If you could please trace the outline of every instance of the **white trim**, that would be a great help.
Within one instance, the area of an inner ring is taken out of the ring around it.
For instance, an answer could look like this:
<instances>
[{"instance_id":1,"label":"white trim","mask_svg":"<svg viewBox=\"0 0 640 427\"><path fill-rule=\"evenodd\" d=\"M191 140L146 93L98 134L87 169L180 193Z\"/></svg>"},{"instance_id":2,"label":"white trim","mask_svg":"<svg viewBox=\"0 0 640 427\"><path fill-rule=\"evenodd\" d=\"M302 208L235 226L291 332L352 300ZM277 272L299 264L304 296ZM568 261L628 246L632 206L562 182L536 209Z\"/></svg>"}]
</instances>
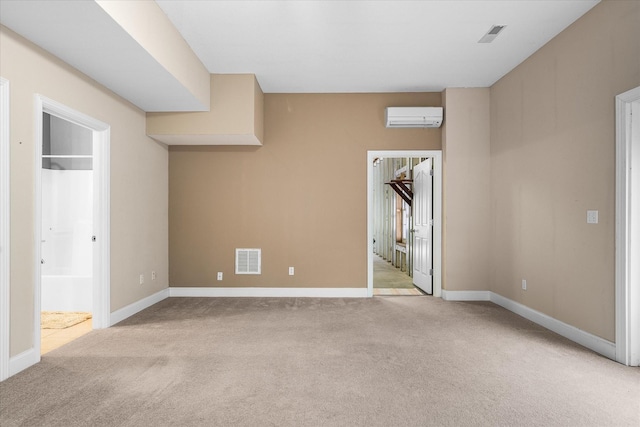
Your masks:
<instances>
[{"instance_id":1,"label":"white trim","mask_svg":"<svg viewBox=\"0 0 640 427\"><path fill-rule=\"evenodd\" d=\"M364 298L368 296L366 288L265 288L243 287L233 288L211 287L169 287L169 297L306 297L329 298Z\"/></svg>"},{"instance_id":2,"label":"white trim","mask_svg":"<svg viewBox=\"0 0 640 427\"><path fill-rule=\"evenodd\" d=\"M35 179L34 186L34 239L33 243L34 249L34 257L33 261L34 269L34 290L33 313L33 333L32 337L33 343L32 349L35 354L31 360L34 364L40 362L41 344L41 269L42 252L41 248L42 234L42 155L42 143L43 121L44 99L36 94L35 98L34 121L35 125L34 142L34 175Z\"/></svg>"},{"instance_id":3,"label":"white trim","mask_svg":"<svg viewBox=\"0 0 640 427\"><path fill-rule=\"evenodd\" d=\"M94 263L94 279L93 300L94 311L92 321L92 325L94 329L106 328L110 326L110 270L111 236L110 225L110 127L108 126L100 132L94 128L94 157L93 161L94 169L94 191L97 195L99 222L94 217L94 227L98 240L96 244L96 256L99 260Z\"/></svg>"},{"instance_id":4,"label":"white trim","mask_svg":"<svg viewBox=\"0 0 640 427\"><path fill-rule=\"evenodd\" d=\"M9 81L0 76L0 208L0 381L4 380L10 376L10 270L11 265L10 260L10 98L10 88Z\"/></svg>"},{"instance_id":5,"label":"white trim","mask_svg":"<svg viewBox=\"0 0 640 427\"><path fill-rule=\"evenodd\" d=\"M93 276L93 328L97 329L109 327L110 299L110 177L110 126L104 123L41 95L35 94L34 120L35 124L34 145L35 206L34 217L34 297L33 330L33 349L36 355L34 364L40 360L40 336L41 278L41 247L42 199L41 195L42 177L42 119L43 111L92 130L95 150L94 155L94 196L99 202L99 208L94 217L94 228L97 238L94 248L96 259Z\"/></svg>"},{"instance_id":6,"label":"white trim","mask_svg":"<svg viewBox=\"0 0 640 427\"><path fill-rule=\"evenodd\" d=\"M12 376L26 369L40 361L40 353L33 348L31 348L11 358L9 362L9 376Z\"/></svg>"},{"instance_id":7,"label":"white trim","mask_svg":"<svg viewBox=\"0 0 640 427\"><path fill-rule=\"evenodd\" d=\"M442 150L376 150L367 152L367 296L373 297L373 217L374 213L373 200L373 188L374 184L373 173L373 160L378 157L389 158L416 158L421 157L432 158L434 170L433 183L434 188L433 201L434 226L433 235L433 267L434 271L433 284L433 297L442 297Z\"/></svg>"},{"instance_id":8,"label":"white trim","mask_svg":"<svg viewBox=\"0 0 640 427\"><path fill-rule=\"evenodd\" d=\"M549 316L543 313L516 302L491 291L449 291L443 290L443 299L450 301L489 301L556 333L568 339L611 359L616 360L616 346L614 343L594 335Z\"/></svg>"},{"instance_id":9,"label":"white trim","mask_svg":"<svg viewBox=\"0 0 640 427\"><path fill-rule=\"evenodd\" d=\"M110 318L110 325L112 326L141 311L169 297L169 289L167 288L126 306L111 313Z\"/></svg>"},{"instance_id":10,"label":"white trim","mask_svg":"<svg viewBox=\"0 0 640 427\"><path fill-rule=\"evenodd\" d=\"M592 350L608 358L615 360L615 344L592 334L558 320L538 311L490 291L490 301L539 325L583 346Z\"/></svg>"},{"instance_id":11,"label":"white trim","mask_svg":"<svg viewBox=\"0 0 640 427\"><path fill-rule=\"evenodd\" d=\"M442 299L448 301L490 301L490 291L452 291L442 290Z\"/></svg>"},{"instance_id":12,"label":"white trim","mask_svg":"<svg viewBox=\"0 0 640 427\"><path fill-rule=\"evenodd\" d=\"M632 276L631 272L640 270L639 264L638 243L633 243L630 236L639 227L637 211L632 214L632 194L637 194L640 190L631 188L632 179L631 168L633 156L640 156L638 150L632 151L631 130L631 104L640 100L640 86L616 96L616 195L615 270L615 313L616 341L615 360L626 365L635 366L640 365L640 328L638 324L640 315L640 278Z\"/></svg>"}]
</instances>

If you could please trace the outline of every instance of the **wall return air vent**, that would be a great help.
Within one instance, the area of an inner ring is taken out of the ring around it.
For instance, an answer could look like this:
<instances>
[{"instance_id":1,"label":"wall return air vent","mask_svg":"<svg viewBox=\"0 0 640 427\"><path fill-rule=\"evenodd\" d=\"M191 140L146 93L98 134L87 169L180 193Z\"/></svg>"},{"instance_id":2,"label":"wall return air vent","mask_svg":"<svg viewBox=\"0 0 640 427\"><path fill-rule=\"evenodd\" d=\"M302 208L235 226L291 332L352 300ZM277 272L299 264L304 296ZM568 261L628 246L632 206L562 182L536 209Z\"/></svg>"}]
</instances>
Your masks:
<instances>
[{"instance_id":1,"label":"wall return air vent","mask_svg":"<svg viewBox=\"0 0 640 427\"><path fill-rule=\"evenodd\" d=\"M386 121L385 126L388 128L421 128L440 127L443 119L443 107L386 107Z\"/></svg>"},{"instance_id":2,"label":"wall return air vent","mask_svg":"<svg viewBox=\"0 0 640 427\"><path fill-rule=\"evenodd\" d=\"M235 272L237 274L261 274L261 249L236 249Z\"/></svg>"}]
</instances>

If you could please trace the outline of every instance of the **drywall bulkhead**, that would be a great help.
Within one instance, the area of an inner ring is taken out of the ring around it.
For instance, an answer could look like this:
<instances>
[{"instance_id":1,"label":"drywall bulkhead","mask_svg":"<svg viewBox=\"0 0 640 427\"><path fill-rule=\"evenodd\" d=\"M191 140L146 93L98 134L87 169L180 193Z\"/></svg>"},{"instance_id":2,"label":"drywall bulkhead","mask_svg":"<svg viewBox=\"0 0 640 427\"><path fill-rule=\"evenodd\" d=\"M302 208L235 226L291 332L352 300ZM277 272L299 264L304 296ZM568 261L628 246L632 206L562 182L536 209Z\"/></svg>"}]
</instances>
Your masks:
<instances>
[{"instance_id":1,"label":"drywall bulkhead","mask_svg":"<svg viewBox=\"0 0 640 427\"><path fill-rule=\"evenodd\" d=\"M146 131L148 136L160 142L170 145L245 145L262 146L264 137L264 95L254 74L211 74L211 103L210 110L206 112L159 112L147 113Z\"/></svg>"}]
</instances>

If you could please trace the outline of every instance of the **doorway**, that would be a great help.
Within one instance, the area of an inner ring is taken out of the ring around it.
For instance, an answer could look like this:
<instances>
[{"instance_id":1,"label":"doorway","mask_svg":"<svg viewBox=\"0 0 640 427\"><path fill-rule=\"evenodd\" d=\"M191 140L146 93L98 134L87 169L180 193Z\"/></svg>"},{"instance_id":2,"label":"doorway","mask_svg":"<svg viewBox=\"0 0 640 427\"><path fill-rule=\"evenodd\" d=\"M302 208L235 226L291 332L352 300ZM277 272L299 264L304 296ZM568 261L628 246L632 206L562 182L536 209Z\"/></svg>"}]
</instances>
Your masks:
<instances>
[{"instance_id":1,"label":"doorway","mask_svg":"<svg viewBox=\"0 0 640 427\"><path fill-rule=\"evenodd\" d=\"M420 260L431 261L430 238L427 245L421 234L416 234L416 230L420 229L419 222L423 215L431 217L429 207L431 203L424 203L424 199L431 199L432 190L429 186L427 197L421 197L422 202L418 201L416 186L423 183L422 175L419 171L419 165L431 169L430 165L421 165L431 160L420 158L385 158L374 158L373 165L374 184L373 189L373 245L374 255L373 278L374 296L406 295L418 295L431 294L431 277L427 267ZM427 269L427 276L423 276L423 267ZM426 248L428 253L421 253Z\"/></svg>"},{"instance_id":2,"label":"doorway","mask_svg":"<svg viewBox=\"0 0 640 427\"><path fill-rule=\"evenodd\" d=\"M35 170L36 194L35 227L36 243L34 309L34 348L38 360L41 353L45 350L40 343L43 335L41 325L45 317L51 319L53 324L59 327L70 326L75 329L59 334L55 341L68 341L78 335L78 329L91 330L109 326L109 172L109 126L92 118L39 95L36 99L36 122L40 143L36 144L36 166ZM72 325L81 323L77 319L87 318L86 313L91 313L91 325L84 323L80 329ZM52 330L47 330L46 335L52 335ZM74 313L69 315L55 313Z\"/></svg>"},{"instance_id":3,"label":"doorway","mask_svg":"<svg viewBox=\"0 0 640 427\"><path fill-rule=\"evenodd\" d=\"M378 288L386 285L376 284L374 289L374 281L382 280L392 284L390 290L397 288L396 292L385 290L384 295L388 294L403 295L404 289L423 295L419 288L437 297L441 297L441 217L442 195L442 168L441 151L414 150L394 151L369 151L367 156L368 188L367 232L368 244L368 296L379 295ZM423 212L434 220L429 228L434 233L429 238L429 247L422 246L421 251L432 264L428 267L422 263L414 263L415 228L410 206L413 202L411 187L414 170L424 160L428 160L428 171L433 170L433 176L429 175L429 187L433 197L429 197L429 203L419 203L421 207L430 208ZM421 282L418 287L414 286L415 266L420 266L420 272L428 271L429 283ZM400 182L395 193L390 185L385 184L390 178ZM406 181L403 190L402 181Z\"/></svg>"},{"instance_id":4,"label":"doorway","mask_svg":"<svg viewBox=\"0 0 640 427\"><path fill-rule=\"evenodd\" d=\"M93 186L94 177L93 164L94 145L92 130L45 112L42 118L41 205L42 209L41 246L41 355L80 336L79 332L87 333L91 329L93 294L93 227L94 209Z\"/></svg>"}]
</instances>

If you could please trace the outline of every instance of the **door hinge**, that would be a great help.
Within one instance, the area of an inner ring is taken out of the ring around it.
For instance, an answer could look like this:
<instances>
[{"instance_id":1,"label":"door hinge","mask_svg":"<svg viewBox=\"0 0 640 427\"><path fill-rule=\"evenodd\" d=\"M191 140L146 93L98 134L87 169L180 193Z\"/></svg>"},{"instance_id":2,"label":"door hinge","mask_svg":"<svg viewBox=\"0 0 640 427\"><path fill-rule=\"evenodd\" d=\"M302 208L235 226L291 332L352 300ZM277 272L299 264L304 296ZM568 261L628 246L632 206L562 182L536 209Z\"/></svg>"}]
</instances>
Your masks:
<instances>
[{"instance_id":1,"label":"door hinge","mask_svg":"<svg viewBox=\"0 0 640 427\"><path fill-rule=\"evenodd\" d=\"M434 176L434 170L432 169L428 172L430 172L430 176Z\"/></svg>"},{"instance_id":2,"label":"door hinge","mask_svg":"<svg viewBox=\"0 0 640 427\"><path fill-rule=\"evenodd\" d=\"M434 225L434 220L432 219L429 220L429 225L432 226Z\"/></svg>"},{"instance_id":3,"label":"door hinge","mask_svg":"<svg viewBox=\"0 0 640 427\"><path fill-rule=\"evenodd\" d=\"M430 269L429 274L431 276L433 276L433 269Z\"/></svg>"}]
</instances>

